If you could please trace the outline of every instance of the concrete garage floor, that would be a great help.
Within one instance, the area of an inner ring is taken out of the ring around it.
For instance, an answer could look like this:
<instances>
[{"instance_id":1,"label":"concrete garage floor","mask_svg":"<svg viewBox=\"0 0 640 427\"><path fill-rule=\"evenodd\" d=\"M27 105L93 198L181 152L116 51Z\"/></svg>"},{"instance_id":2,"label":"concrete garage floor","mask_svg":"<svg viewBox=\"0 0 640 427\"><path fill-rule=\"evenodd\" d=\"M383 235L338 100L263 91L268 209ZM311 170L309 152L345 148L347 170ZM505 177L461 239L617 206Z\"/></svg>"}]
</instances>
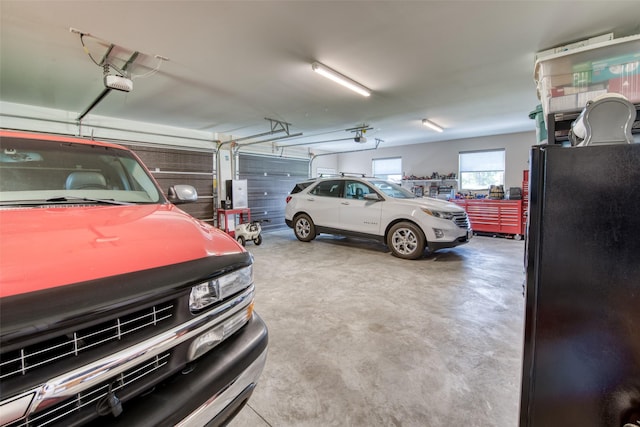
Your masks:
<instances>
[{"instance_id":1,"label":"concrete garage floor","mask_svg":"<svg viewBox=\"0 0 640 427\"><path fill-rule=\"evenodd\" d=\"M267 364L251 400L232 423L230 427L299 426L513 426L518 425L524 304L522 293L524 241L477 236L467 245L433 254L416 261L406 261L391 256L383 245L354 239L322 235L310 243L297 242L291 230L264 233L261 247L247 242L247 249L255 255L256 309L269 326L270 340Z\"/></svg>"}]
</instances>

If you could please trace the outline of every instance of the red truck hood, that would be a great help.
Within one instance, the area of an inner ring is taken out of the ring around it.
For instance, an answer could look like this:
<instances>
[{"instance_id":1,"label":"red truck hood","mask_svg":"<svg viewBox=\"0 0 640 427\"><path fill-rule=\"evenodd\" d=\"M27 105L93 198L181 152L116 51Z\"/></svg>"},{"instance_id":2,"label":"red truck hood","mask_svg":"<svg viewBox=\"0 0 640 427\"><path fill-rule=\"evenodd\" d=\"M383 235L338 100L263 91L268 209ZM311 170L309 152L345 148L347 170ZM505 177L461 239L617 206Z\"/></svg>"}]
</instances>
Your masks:
<instances>
[{"instance_id":1,"label":"red truck hood","mask_svg":"<svg viewBox=\"0 0 640 427\"><path fill-rule=\"evenodd\" d=\"M173 205L135 205L131 206L88 206L10 209L0 210L0 297L4 297L79 282L184 262L209 256L244 252L244 248L222 231L194 219Z\"/></svg>"}]
</instances>

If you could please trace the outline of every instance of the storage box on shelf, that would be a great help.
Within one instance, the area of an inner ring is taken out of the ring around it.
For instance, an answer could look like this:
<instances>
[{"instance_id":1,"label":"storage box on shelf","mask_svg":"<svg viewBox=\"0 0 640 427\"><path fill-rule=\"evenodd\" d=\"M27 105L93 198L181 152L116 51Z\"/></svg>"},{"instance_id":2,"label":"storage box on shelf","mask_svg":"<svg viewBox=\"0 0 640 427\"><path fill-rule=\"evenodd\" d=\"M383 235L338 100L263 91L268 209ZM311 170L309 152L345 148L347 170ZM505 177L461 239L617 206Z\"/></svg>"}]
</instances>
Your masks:
<instances>
[{"instance_id":1,"label":"storage box on shelf","mask_svg":"<svg viewBox=\"0 0 640 427\"><path fill-rule=\"evenodd\" d=\"M582 40L565 45L559 46L543 51L538 52L536 55L536 59L568 51L603 42L609 41L614 39L614 33L608 33Z\"/></svg>"},{"instance_id":2,"label":"storage box on shelf","mask_svg":"<svg viewBox=\"0 0 640 427\"><path fill-rule=\"evenodd\" d=\"M535 64L535 79L537 84L538 96L542 102L545 120L551 113L581 111L589 100L606 93L618 93L623 95L633 103L640 103L640 34L594 44L552 55L540 57Z\"/></svg>"}]
</instances>

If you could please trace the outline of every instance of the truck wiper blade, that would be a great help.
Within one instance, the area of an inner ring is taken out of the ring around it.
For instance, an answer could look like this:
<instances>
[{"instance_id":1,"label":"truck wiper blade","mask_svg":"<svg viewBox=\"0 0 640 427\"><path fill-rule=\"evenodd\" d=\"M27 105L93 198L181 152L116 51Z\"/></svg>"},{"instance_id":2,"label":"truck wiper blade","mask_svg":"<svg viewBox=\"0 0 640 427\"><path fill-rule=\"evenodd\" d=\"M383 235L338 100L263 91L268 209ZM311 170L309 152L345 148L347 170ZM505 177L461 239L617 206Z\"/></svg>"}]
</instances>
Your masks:
<instances>
[{"instance_id":1,"label":"truck wiper blade","mask_svg":"<svg viewBox=\"0 0 640 427\"><path fill-rule=\"evenodd\" d=\"M70 202L74 203L79 202L84 202L100 204L117 205L131 205L134 203L127 202L117 201L113 199L97 199L82 197L77 197L61 196L52 198L46 200L46 202L51 203L59 203Z\"/></svg>"}]
</instances>

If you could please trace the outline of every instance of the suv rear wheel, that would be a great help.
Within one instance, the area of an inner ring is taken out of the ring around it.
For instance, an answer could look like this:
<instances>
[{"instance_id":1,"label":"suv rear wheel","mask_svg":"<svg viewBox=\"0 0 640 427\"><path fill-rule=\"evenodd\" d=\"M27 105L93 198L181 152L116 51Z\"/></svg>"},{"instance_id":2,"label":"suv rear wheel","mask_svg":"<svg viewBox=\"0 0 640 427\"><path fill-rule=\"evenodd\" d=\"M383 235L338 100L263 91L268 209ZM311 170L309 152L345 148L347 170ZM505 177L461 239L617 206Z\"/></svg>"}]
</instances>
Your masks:
<instances>
[{"instance_id":1,"label":"suv rear wheel","mask_svg":"<svg viewBox=\"0 0 640 427\"><path fill-rule=\"evenodd\" d=\"M293 227L296 236L299 240L304 242L308 242L314 239L316 235L315 228L313 222L309 216L305 214L300 214L295 218Z\"/></svg>"},{"instance_id":2,"label":"suv rear wheel","mask_svg":"<svg viewBox=\"0 0 640 427\"><path fill-rule=\"evenodd\" d=\"M387 236L387 244L394 256L405 259L416 259L422 256L425 246L425 237L419 227L409 222L399 222L391 227Z\"/></svg>"}]
</instances>

